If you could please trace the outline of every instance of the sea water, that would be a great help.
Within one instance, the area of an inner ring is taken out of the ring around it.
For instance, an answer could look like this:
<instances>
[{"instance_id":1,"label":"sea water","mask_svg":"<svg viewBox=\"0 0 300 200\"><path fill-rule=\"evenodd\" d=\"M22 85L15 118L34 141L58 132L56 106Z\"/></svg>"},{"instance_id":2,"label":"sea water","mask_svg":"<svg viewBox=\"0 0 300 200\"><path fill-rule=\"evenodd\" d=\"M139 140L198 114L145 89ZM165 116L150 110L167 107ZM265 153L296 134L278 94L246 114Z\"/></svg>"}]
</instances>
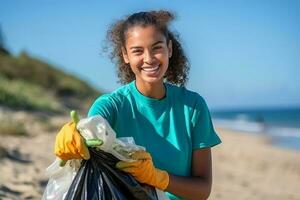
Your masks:
<instances>
[{"instance_id":1,"label":"sea water","mask_svg":"<svg viewBox=\"0 0 300 200\"><path fill-rule=\"evenodd\" d=\"M252 133L263 134L271 140L272 144L282 147L293 149L300 150L300 108L283 108L279 109L275 108L273 109L255 109L223 110L215 111L211 112L214 124L219 127L240 131Z\"/></svg>"}]
</instances>

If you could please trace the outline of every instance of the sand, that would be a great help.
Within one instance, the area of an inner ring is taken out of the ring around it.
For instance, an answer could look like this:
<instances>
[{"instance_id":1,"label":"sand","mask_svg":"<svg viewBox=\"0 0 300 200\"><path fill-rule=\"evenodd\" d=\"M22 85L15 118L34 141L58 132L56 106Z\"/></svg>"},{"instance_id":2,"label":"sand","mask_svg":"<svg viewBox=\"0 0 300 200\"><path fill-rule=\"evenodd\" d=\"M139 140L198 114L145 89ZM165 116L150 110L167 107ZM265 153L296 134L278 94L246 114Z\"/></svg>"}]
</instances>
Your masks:
<instances>
[{"instance_id":1,"label":"sand","mask_svg":"<svg viewBox=\"0 0 300 200\"><path fill-rule=\"evenodd\" d=\"M298 151L284 150L277 147L271 146L269 140L260 136L226 130L218 129L217 130L222 139L223 143L213 149L213 187L210 199L235 199L244 200L248 199L275 200L289 200L300 199L300 152Z\"/></svg>"},{"instance_id":2,"label":"sand","mask_svg":"<svg viewBox=\"0 0 300 200\"><path fill-rule=\"evenodd\" d=\"M239 133L222 129L217 129L223 143L213 148L213 187L210 199L234 200L259 199L268 200L285 199L300 199L300 152L282 149L271 146L267 140L261 137L248 134ZM24 137L17 137L1 136L0 145L5 148L0 150L0 199L41 199L42 194L47 182L47 178L44 174L46 167L51 164L55 158L52 152L55 136L55 132L46 132Z\"/></svg>"}]
</instances>

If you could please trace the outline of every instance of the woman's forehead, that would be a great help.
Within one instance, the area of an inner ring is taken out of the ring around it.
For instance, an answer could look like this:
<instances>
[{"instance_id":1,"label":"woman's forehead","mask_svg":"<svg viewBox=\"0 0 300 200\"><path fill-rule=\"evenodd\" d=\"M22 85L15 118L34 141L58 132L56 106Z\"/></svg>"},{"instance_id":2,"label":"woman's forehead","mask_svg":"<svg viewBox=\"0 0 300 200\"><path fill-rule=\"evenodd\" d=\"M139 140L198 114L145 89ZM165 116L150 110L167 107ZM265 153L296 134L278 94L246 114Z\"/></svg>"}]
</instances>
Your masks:
<instances>
[{"instance_id":1,"label":"woman's forehead","mask_svg":"<svg viewBox=\"0 0 300 200\"><path fill-rule=\"evenodd\" d=\"M140 26L135 26L131 28L126 32L126 45L132 46L132 45L136 46L141 45L151 45L158 42L159 41L166 42L166 38L165 37L156 27L152 26L144 26L146 27Z\"/></svg>"}]
</instances>

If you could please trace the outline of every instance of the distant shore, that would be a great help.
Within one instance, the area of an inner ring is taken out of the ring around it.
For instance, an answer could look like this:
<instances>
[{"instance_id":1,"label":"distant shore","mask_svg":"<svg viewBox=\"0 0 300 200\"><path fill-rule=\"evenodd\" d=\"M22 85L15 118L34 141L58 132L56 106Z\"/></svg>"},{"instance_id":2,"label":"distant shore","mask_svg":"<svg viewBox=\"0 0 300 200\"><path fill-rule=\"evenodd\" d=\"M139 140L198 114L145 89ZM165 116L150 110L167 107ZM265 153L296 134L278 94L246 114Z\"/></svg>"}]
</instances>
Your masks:
<instances>
[{"instance_id":1,"label":"distant shore","mask_svg":"<svg viewBox=\"0 0 300 200\"><path fill-rule=\"evenodd\" d=\"M237 199L241 200L246 199L277 200L285 199L293 200L300 199L300 192L299 188L300 182L300 151L284 149L271 145L267 138L257 135L249 134L217 127L216 130L219 134L223 143L213 148L213 187L210 199L214 200L215 199L230 200Z\"/></svg>"}]
</instances>

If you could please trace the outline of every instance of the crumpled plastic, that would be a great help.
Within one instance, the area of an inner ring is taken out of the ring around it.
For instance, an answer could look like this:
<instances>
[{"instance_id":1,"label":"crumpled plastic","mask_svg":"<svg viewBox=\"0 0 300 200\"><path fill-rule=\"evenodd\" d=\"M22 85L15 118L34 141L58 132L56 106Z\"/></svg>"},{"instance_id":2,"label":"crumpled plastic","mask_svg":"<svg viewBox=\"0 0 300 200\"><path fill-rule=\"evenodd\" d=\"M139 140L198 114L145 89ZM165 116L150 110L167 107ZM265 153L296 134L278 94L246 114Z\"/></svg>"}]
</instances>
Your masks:
<instances>
[{"instance_id":1,"label":"crumpled plastic","mask_svg":"<svg viewBox=\"0 0 300 200\"><path fill-rule=\"evenodd\" d=\"M134 139L131 137L116 138L116 134L109 124L104 118L99 115L94 116L80 120L77 125L77 128L80 133L86 140L95 139L101 139L103 142L103 144L96 148L109 153L110 153L119 159L123 161L131 162L135 160L130 158L130 154L135 151L145 150L145 148L141 146L135 144Z\"/></svg>"},{"instance_id":2,"label":"crumpled plastic","mask_svg":"<svg viewBox=\"0 0 300 200\"><path fill-rule=\"evenodd\" d=\"M94 116L85 119L81 119L77 125L77 128L81 134L86 140L93 139L100 139L104 142L102 145L95 148L89 148L91 156L91 159L87 160L69 160L64 167L59 167L59 159L56 159L46 170L46 175L50 177L42 198L43 200L64 199L129 199L153 199L167 200L168 198L163 191L159 190L147 185L139 183L130 175L114 167L119 160L130 162L135 161L129 157L133 151L145 150L145 148L134 143L133 137L117 138L114 131L103 117L99 116Z\"/></svg>"},{"instance_id":3,"label":"crumpled plastic","mask_svg":"<svg viewBox=\"0 0 300 200\"><path fill-rule=\"evenodd\" d=\"M46 171L45 175L50 178L49 179L42 198L44 200L61 200L65 199L65 197L70 186L79 169L81 164L81 160L77 160L75 159L67 161L67 162L64 167L60 167L60 163L61 161L58 157L46 170Z\"/></svg>"}]
</instances>

